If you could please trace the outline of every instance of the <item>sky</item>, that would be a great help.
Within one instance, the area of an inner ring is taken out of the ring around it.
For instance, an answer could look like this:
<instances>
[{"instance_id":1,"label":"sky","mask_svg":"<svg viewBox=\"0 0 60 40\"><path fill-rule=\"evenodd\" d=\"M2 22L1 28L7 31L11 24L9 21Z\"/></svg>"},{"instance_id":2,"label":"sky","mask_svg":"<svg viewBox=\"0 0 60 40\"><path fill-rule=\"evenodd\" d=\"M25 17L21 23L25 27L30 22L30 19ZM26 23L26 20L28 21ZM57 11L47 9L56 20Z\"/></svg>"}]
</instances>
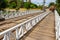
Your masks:
<instances>
[{"instance_id":1,"label":"sky","mask_svg":"<svg viewBox=\"0 0 60 40\"><path fill-rule=\"evenodd\" d=\"M42 5L43 4L43 0L31 0L31 2L38 5ZM55 2L57 0L46 0L46 1L45 5L48 6L50 2Z\"/></svg>"}]
</instances>

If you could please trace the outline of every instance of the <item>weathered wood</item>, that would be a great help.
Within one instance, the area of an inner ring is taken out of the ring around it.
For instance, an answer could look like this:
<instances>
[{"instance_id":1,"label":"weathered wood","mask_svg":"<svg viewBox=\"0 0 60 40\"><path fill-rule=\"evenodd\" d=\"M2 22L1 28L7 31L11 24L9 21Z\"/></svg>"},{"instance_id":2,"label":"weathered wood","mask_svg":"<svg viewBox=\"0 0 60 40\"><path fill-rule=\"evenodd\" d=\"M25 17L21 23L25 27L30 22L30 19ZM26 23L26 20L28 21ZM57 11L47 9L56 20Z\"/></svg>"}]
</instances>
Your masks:
<instances>
[{"instance_id":1,"label":"weathered wood","mask_svg":"<svg viewBox=\"0 0 60 40\"><path fill-rule=\"evenodd\" d=\"M55 22L54 14L52 13L47 16L40 22L35 26L34 27L33 29L29 31L26 35L21 38L23 40L56 40L55 35L55 27L54 24L55 26L54 22Z\"/></svg>"},{"instance_id":2,"label":"weathered wood","mask_svg":"<svg viewBox=\"0 0 60 40\"><path fill-rule=\"evenodd\" d=\"M8 29L14 26L27 20L40 14L41 13L36 14L38 13L33 14L35 15L31 14L20 17L15 18L6 20L2 22L0 22L0 32Z\"/></svg>"}]
</instances>

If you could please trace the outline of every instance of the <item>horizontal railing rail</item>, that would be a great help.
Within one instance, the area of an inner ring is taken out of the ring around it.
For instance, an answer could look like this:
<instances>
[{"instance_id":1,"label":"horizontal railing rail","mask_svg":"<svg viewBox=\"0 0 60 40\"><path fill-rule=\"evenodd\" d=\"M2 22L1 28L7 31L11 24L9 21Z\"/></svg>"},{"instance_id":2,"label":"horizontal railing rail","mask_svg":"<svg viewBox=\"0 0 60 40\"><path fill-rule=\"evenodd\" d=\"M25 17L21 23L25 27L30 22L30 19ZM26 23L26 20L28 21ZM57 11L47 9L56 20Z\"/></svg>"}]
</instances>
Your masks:
<instances>
[{"instance_id":1,"label":"horizontal railing rail","mask_svg":"<svg viewBox=\"0 0 60 40\"><path fill-rule=\"evenodd\" d=\"M3 11L0 11L0 16L1 16L6 19L15 18L16 17L25 15L30 14L36 13L42 11L40 10L28 10L23 12L17 11L19 12L15 11L9 11L11 12L7 11L3 13Z\"/></svg>"},{"instance_id":2,"label":"horizontal railing rail","mask_svg":"<svg viewBox=\"0 0 60 40\"><path fill-rule=\"evenodd\" d=\"M4 40L18 40L31 29L34 27L32 26L34 26L46 16L51 12L46 13L48 12L45 12L41 14L30 19L26 21L15 26L2 32L0 32L0 38L2 38Z\"/></svg>"}]
</instances>

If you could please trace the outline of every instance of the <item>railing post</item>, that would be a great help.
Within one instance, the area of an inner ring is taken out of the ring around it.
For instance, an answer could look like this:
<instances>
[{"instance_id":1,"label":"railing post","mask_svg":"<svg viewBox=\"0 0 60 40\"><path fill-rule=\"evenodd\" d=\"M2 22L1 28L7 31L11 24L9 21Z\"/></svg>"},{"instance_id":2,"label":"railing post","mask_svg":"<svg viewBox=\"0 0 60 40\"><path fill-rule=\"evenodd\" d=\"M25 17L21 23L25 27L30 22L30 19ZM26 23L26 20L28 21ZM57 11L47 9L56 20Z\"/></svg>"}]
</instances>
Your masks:
<instances>
[{"instance_id":1,"label":"railing post","mask_svg":"<svg viewBox=\"0 0 60 40\"><path fill-rule=\"evenodd\" d=\"M7 40L7 34L4 34L4 36L3 40Z\"/></svg>"},{"instance_id":2,"label":"railing post","mask_svg":"<svg viewBox=\"0 0 60 40\"><path fill-rule=\"evenodd\" d=\"M19 31L18 27L17 29L16 27L16 40L19 40L19 34L18 36Z\"/></svg>"},{"instance_id":3,"label":"railing post","mask_svg":"<svg viewBox=\"0 0 60 40\"><path fill-rule=\"evenodd\" d=\"M8 34L7 40L10 40L10 32L8 32L8 33L7 36Z\"/></svg>"}]
</instances>

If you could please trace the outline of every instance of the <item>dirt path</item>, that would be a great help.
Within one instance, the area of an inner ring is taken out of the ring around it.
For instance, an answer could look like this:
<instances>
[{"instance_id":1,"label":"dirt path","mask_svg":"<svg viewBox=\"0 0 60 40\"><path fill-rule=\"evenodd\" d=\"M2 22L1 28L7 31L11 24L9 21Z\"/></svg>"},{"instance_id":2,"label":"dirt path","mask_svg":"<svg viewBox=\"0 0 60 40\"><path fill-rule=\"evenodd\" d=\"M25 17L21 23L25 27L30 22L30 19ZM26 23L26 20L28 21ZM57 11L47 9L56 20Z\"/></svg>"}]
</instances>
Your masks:
<instances>
[{"instance_id":1,"label":"dirt path","mask_svg":"<svg viewBox=\"0 0 60 40\"><path fill-rule=\"evenodd\" d=\"M52 13L47 16L35 26L34 27L31 31L29 31L26 35L21 38L23 40L55 40L55 31L54 22L55 22L54 18L54 14Z\"/></svg>"}]
</instances>

